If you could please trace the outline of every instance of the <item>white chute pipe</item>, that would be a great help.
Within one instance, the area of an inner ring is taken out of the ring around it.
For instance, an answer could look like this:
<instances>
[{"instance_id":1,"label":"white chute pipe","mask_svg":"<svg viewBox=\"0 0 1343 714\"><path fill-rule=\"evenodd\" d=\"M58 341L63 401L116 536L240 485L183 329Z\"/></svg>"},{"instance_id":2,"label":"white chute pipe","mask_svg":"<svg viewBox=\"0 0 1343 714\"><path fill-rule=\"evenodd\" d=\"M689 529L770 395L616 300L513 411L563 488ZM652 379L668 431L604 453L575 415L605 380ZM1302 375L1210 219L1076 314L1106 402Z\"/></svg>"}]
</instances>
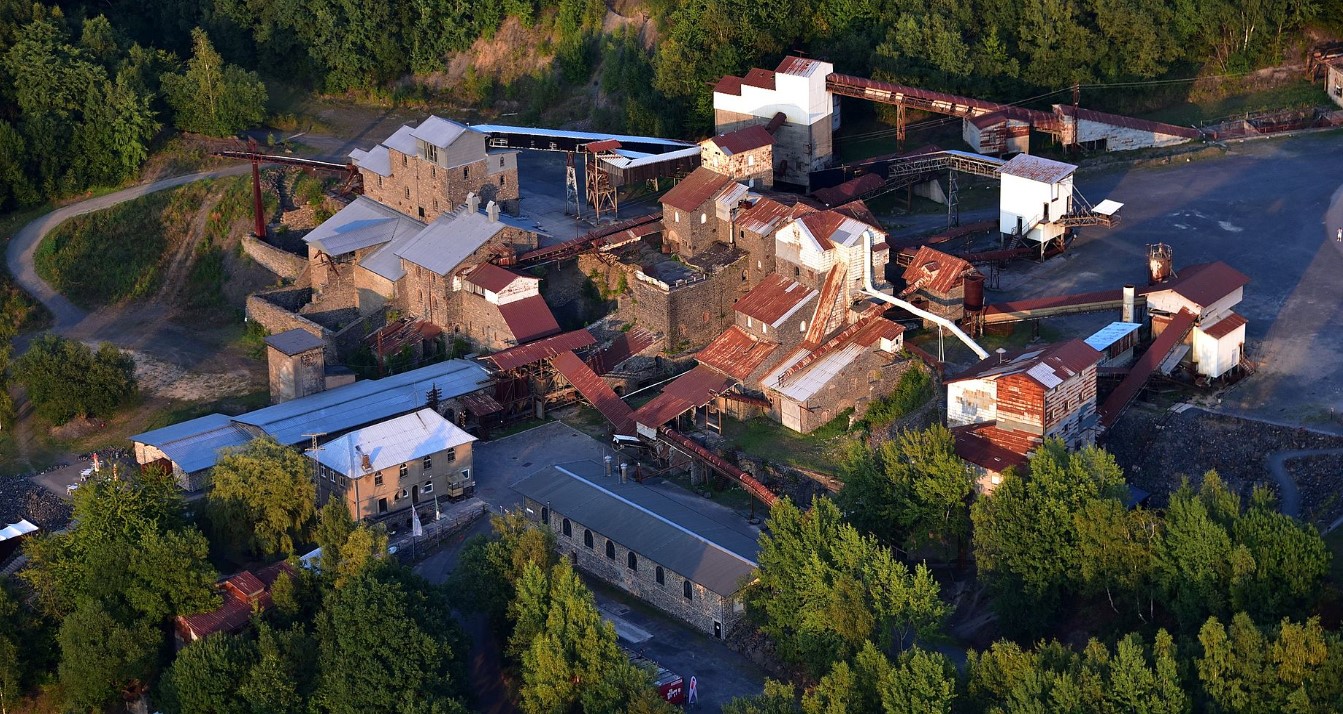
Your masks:
<instances>
[{"instance_id":1,"label":"white chute pipe","mask_svg":"<svg viewBox=\"0 0 1343 714\"><path fill-rule=\"evenodd\" d=\"M981 360L989 357L988 353L954 323L946 318L921 309L905 301L877 290L873 284L871 255L872 247L872 234L868 230L864 234L864 262L863 281L864 293L901 308L913 314L949 330L968 347L978 355Z\"/></svg>"}]
</instances>

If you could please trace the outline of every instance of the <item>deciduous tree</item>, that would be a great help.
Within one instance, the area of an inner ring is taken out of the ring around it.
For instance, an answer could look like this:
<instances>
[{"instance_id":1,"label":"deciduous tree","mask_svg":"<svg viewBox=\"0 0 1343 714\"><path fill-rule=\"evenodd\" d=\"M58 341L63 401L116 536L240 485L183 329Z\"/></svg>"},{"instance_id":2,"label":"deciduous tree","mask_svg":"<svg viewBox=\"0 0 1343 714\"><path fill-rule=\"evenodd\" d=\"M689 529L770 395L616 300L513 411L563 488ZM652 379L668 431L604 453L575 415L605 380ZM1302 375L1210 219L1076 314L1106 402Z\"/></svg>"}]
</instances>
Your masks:
<instances>
[{"instance_id":1,"label":"deciduous tree","mask_svg":"<svg viewBox=\"0 0 1343 714\"><path fill-rule=\"evenodd\" d=\"M162 77L162 85L174 114L174 123L179 129L215 136L225 136L260 123L265 115L266 89L255 73L224 62L204 30L197 28L192 31L193 53L183 74L167 74Z\"/></svg>"},{"instance_id":2,"label":"deciduous tree","mask_svg":"<svg viewBox=\"0 0 1343 714\"><path fill-rule=\"evenodd\" d=\"M213 483L209 498L211 520L228 542L246 542L250 551L259 554L291 554L296 540L302 537L315 514L315 488L312 482L312 467L303 455L268 438L260 438L252 441L240 449L221 458L213 470Z\"/></svg>"}]
</instances>

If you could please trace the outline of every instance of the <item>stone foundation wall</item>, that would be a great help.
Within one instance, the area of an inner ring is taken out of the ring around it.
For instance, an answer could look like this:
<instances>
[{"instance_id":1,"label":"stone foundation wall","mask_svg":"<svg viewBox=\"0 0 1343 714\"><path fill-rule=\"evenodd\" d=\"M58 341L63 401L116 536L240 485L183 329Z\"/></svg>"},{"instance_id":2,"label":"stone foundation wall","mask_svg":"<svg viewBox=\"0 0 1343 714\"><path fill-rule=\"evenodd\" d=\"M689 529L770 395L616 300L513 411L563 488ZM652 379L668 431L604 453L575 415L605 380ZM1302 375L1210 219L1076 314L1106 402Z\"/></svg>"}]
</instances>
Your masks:
<instances>
[{"instance_id":1,"label":"stone foundation wall","mask_svg":"<svg viewBox=\"0 0 1343 714\"><path fill-rule=\"evenodd\" d=\"M296 328L302 329L326 341L325 359L333 363L338 361L332 341L332 331L296 312L311 297L311 290L306 288L282 288L277 290L253 294L247 298L245 312L247 319L263 326L269 334L275 334Z\"/></svg>"},{"instance_id":2,"label":"stone foundation wall","mask_svg":"<svg viewBox=\"0 0 1343 714\"><path fill-rule=\"evenodd\" d=\"M307 261L302 257L273 246L250 235L245 235L241 238L243 251L257 263L278 276L290 280L296 280L307 265Z\"/></svg>"}]
</instances>

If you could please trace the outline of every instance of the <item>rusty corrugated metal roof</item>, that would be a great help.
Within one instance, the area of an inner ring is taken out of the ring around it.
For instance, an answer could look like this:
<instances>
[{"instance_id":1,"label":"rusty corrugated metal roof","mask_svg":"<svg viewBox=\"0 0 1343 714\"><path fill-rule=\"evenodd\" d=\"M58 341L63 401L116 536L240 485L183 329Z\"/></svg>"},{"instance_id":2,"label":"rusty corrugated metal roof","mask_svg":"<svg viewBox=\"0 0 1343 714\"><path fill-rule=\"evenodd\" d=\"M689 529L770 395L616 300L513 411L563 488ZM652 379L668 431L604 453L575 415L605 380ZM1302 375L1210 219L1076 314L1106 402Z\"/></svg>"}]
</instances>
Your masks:
<instances>
[{"instance_id":1,"label":"rusty corrugated metal roof","mask_svg":"<svg viewBox=\"0 0 1343 714\"><path fill-rule=\"evenodd\" d=\"M560 328L544 299L537 295L499 305L499 310L515 339L520 344L528 342L560 332Z\"/></svg>"},{"instance_id":2,"label":"rusty corrugated metal roof","mask_svg":"<svg viewBox=\"0 0 1343 714\"><path fill-rule=\"evenodd\" d=\"M462 403L468 411L478 417L482 417L501 412L504 410L503 406L495 399L491 396L482 392L478 392L461 396L460 399Z\"/></svg>"},{"instance_id":3,"label":"rusty corrugated metal roof","mask_svg":"<svg viewBox=\"0 0 1343 714\"><path fill-rule=\"evenodd\" d=\"M1201 307L1207 307L1247 284L1251 279L1222 261L1212 262L1188 266L1180 270L1177 278L1160 285L1151 287L1143 292L1150 294L1170 290Z\"/></svg>"},{"instance_id":4,"label":"rusty corrugated metal roof","mask_svg":"<svg viewBox=\"0 0 1343 714\"><path fill-rule=\"evenodd\" d=\"M633 413L633 421L644 426L655 428L661 426L686 411L709 403L715 395L727 390L733 384L733 380L704 365L699 365L667 384L659 395Z\"/></svg>"},{"instance_id":5,"label":"rusty corrugated metal roof","mask_svg":"<svg viewBox=\"0 0 1343 714\"><path fill-rule=\"evenodd\" d=\"M769 357L778 346L774 343L757 339L735 325L716 338L696 355L696 359L702 364L713 368L739 381L743 381Z\"/></svg>"},{"instance_id":6,"label":"rusty corrugated metal roof","mask_svg":"<svg viewBox=\"0 0 1343 714\"><path fill-rule=\"evenodd\" d=\"M1073 339L1065 342L1042 346L1033 346L1004 352L1000 355L992 355L947 381L952 382L970 379L995 378L1017 374L1027 374L1030 378L1049 389L1099 363L1104 355L1079 339Z\"/></svg>"},{"instance_id":7,"label":"rusty corrugated metal roof","mask_svg":"<svg viewBox=\"0 0 1343 714\"><path fill-rule=\"evenodd\" d=\"M803 203L789 205L769 197L760 197L748 208L739 214L736 224L739 229L747 230L760 235L771 235L783 222L816 210Z\"/></svg>"},{"instance_id":8,"label":"rusty corrugated metal roof","mask_svg":"<svg viewBox=\"0 0 1343 714\"><path fill-rule=\"evenodd\" d=\"M292 569L287 562L282 561L261 569L255 574L245 570L216 584L224 599L220 606L213 611L177 617L179 628L198 638L220 632L236 632L249 622L254 605L262 611L268 610L272 605L269 589L282 571L292 573ZM237 589L237 595L229 590L230 585Z\"/></svg>"},{"instance_id":9,"label":"rusty corrugated metal roof","mask_svg":"<svg viewBox=\"0 0 1343 714\"><path fill-rule=\"evenodd\" d=\"M1025 453L1019 453L995 441L991 436L992 432L1000 431L990 421L989 423L952 427L955 453L962 459L994 473L1001 473L1010 467L1022 468L1029 462Z\"/></svg>"},{"instance_id":10,"label":"rusty corrugated metal roof","mask_svg":"<svg viewBox=\"0 0 1343 714\"><path fill-rule=\"evenodd\" d=\"M1049 184L1057 183L1073 173L1078 168L1074 165L1027 154L1018 154L1000 168L1000 174L1012 176Z\"/></svg>"},{"instance_id":11,"label":"rusty corrugated metal roof","mask_svg":"<svg viewBox=\"0 0 1343 714\"><path fill-rule=\"evenodd\" d=\"M1086 121L1090 121L1107 125L1140 130L1155 133L1181 137L1192 140L1199 139L1202 135L1196 129L1120 115L1096 111L1065 104L1056 104L1053 109L1056 113Z\"/></svg>"},{"instance_id":12,"label":"rusty corrugated metal roof","mask_svg":"<svg viewBox=\"0 0 1343 714\"><path fill-rule=\"evenodd\" d=\"M660 202L665 205L669 205L684 211L695 211L713 198L724 189L735 183L732 178L703 167L699 167L661 197Z\"/></svg>"},{"instance_id":13,"label":"rusty corrugated metal roof","mask_svg":"<svg viewBox=\"0 0 1343 714\"><path fill-rule=\"evenodd\" d=\"M617 433L627 434L632 431L630 422L632 410L612 389L605 381L571 351L564 351L550 359L552 364L578 391L594 408L613 424Z\"/></svg>"},{"instance_id":14,"label":"rusty corrugated metal roof","mask_svg":"<svg viewBox=\"0 0 1343 714\"><path fill-rule=\"evenodd\" d=\"M656 334L644 328L636 326L628 331L620 334L607 346L591 357L589 363L598 374L605 374L616 368L631 357L642 352L655 344L660 339Z\"/></svg>"},{"instance_id":15,"label":"rusty corrugated metal roof","mask_svg":"<svg viewBox=\"0 0 1343 714\"><path fill-rule=\"evenodd\" d=\"M848 203L869 192L879 189L885 184L885 180L879 175L875 173L868 173L832 187L816 190L812 195L828 207L839 206Z\"/></svg>"},{"instance_id":16,"label":"rusty corrugated metal roof","mask_svg":"<svg viewBox=\"0 0 1343 714\"><path fill-rule=\"evenodd\" d=\"M1197 315L1182 309L1164 329L1151 345L1148 350L1141 355L1132 367L1129 373L1110 394L1098 410L1101 424L1107 428L1111 427L1146 384L1147 380L1176 345L1180 343L1193 327Z\"/></svg>"},{"instance_id":17,"label":"rusty corrugated metal roof","mask_svg":"<svg viewBox=\"0 0 1343 714\"><path fill-rule=\"evenodd\" d=\"M1247 319L1237 313L1231 312L1211 326L1202 329L1203 332L1214 339L1219 339L1229 334L1240 327L1247 324Z\"/></svg>"},{"instance_id":18,"label":"rusty corrugated metal roof","mask_svg":"<svg viewBox=\"0 0 1343 714\"><path fill-rule=\"evenodd\" d=\"M744 315L775 327L778 322L794 312L816 295L816 291L781 275L772 273L733 306L735 311Z\"/></svg>"},{"instance_id":19,"label":"rusty corrugated metal roof","mask_svg":"<svg viewBox=\"0 0 1343 714\"><path fill-rule=\"evenodd\" d=\"M523 279L538 280L534 278L529 278L488 262L479 265L466 273L464 277L471 282L487 290L497 293L501 291L516 280Z\"/></svg>"},{"instance_id":20,"label":"rusty corrugated metal roof","mask_svg":"<svg viewBox=\"0 0 1343 714\"><path fill-rule=\"evenodd\" d=\"M910 264L905 270L902 277L911 287L916 285L921 289L944 295L949 293L962 282L965 275L975 271L974 267L968 262L962 259L942 252L927 246L922 246L915 253Z\"/></svg>"},{"instance_id":21,"label":"rusty corrugated metal roof","mask_svg":"<svg viewBox=\"0 0 1343 714\"><path fill-rule=\"evenodd\" d=\"M586 151L594 153L612 151L621 147L621 143L614 139L605 139L588 143L584 147Z\"/></svg>"},{"instance_id":22,"label":"rusty corrugated metal roof","mask_svg":"<svg viewBox=\"0 0 1343 714\"><path fill-rule=\"evenodd\" d=\"M772 145L774 141L773 137L762 125L753 125L747 127L715 136L705 141L711 142L727 155L731 155L753 150Z\"/></svg>"},{"instance_id":23,"label":"rusty corrugated metal roof","mask_svg":"<svg viewBox=\"0 0 1343 714\"><path fill-rule=\"evenodd\" d=\"M597 343L594 337L586 328L541 339L531 343L510 348L480 358L494 365L497 369L505 371L537 362L555 356L561 352L581 349Z\"/></svg>"}]
</instances>

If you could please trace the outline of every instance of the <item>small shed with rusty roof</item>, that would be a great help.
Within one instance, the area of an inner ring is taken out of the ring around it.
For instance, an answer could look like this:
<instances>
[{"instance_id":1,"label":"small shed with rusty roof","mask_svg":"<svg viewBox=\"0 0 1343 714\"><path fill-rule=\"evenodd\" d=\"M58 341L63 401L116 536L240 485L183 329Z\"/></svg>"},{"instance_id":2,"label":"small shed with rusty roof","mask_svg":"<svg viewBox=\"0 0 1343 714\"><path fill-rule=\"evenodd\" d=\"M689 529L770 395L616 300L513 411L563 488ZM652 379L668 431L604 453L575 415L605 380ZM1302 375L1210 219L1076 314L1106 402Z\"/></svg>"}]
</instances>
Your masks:
<instances>
[{"instance_id":1,"label":"small shed with rusty roof","mask_svg":"<svg viewBox=\"0 0 1343 714\"><path fill-rule=\"evenodd\" d=\"M903 274L906 286L900 294L903 299L921 298L927 310L952 320L959 320L964 316L966 278L977 279L981 276L971 264L963 259L937 250L928 246L922 246L917 250Z\"/></svg>"}]
</instances>

